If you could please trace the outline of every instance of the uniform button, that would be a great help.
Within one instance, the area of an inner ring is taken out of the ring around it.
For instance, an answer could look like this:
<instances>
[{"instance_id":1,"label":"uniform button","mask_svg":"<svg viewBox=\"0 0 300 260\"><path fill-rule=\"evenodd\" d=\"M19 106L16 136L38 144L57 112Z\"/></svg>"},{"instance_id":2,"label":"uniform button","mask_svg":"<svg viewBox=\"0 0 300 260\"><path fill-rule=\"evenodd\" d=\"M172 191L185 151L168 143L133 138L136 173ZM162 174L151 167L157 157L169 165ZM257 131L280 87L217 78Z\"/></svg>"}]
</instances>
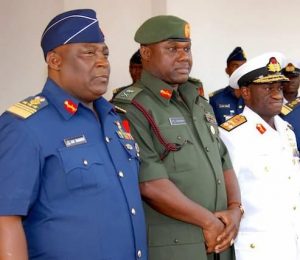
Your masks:
<instances>
[{"instance_id":1,"label":"uniform button","mask_svg":"<svg viewBox=\"0 0 300 260\"><path fill-rule=\"evenodd\" d=\"M88 165L88 161L87 160L83 160L83 163L86 167Z\"/></svg>"},{"instance_id":2,"label":"uniform button","mask_svg":"<svg viewBox=\"0 0 300 260\"><path fill-rule=\"evenodd\" d=\"M253 243L251 243L250 246L250 248L254 249L255 248L255 244Z\"/></svg>"},{"instance_id":3,"label":"uniform button","mask_svg":"<svg viewBox=\"0 0 300 260\"><path fill-rule=\"evenodd\" d=\"M177 243L175 244L179 243L179 240L178 239L174 239L174 243Z\"/></svg>"},{"instance_id":4,"label":"uniform button","mask_svg":"<svg viewBox=\"0 0 300 260\"><path fill-rule=\"evenodd\" d=\"M130 144L127 144L125 145L128 150L132 150L133 148L134 147Z\"/></svg>"},{"instance_id":5,"label":"uniform button","mask_svg":"<svg viewBox=\"0 0 300 260\"><path fill-rule=\"evenodd\" d=\"M137 253L138 258L141 258L142 256L142 251L140 250L138 250Z\"/></svg>"},{"instance_id":6,"label":"uniform button","mask_svg":"<svg viewBox=\"0 0 300 260\"><path fill-rule=\"evenodd\" d=\"M177 136L177 139L180 140L183 138L181 136Z\"/></svg>"},{"instance_id":7,"label":"uniform button","mask_svg":"<svg viewBox=\"0 0 300 260\"><path fill-rule=\"evenodd\" d=\"M209 148L207 147L205 147L205 151L208 152L209 152Z\"/></svg>"},{"instance_id":8,"label":"uniform button","mask_svg":"<svg viewBox=\"0 0 300 260\"><path fill-rule=\"evenodd\" d=\"M124 177L124 173L121 171L119 171L118 175L120 176L118 177L122 177L120 178Z\"/></svg>"},{"instance_id":9,"label":"uniform button","mask_svg":"<svg viewBox=\"0 0 300 260\"><path fill-rule=\"evenodd\" d=\"M264 170L266 173L269 172L269 168L270 167L266 166L265 165Z\"/></svg>"},{"instance_id":10,"label":"uniform button","mask_svg":"<svg viewBox=\"0 0 300 260\"><path fill-rule=\"evenodd\" d=\"M110 142L110 138L106 136L105 139L108 144Z\"/></svg>"},{"instance_id":11,"label":"uniform button","mask_svg":"<svg viewBox=\"0 0 300 260\"><path fill-rule=\"evenodd\" d=\"M288 179L291 180L291 176L288 176Z\"/></svg>"},{"instance_id":12,"label":"uniform button","mask_svg":"<svg viewBox=\"0 0 300 260\"><path fill-rule=\"evenodd\" d=\"M133 207L131 210L132 215L136 215L136 211Z\"/></svg>"},{"instance_id":13,"label":"uniform button","mask_svg":"<svg viewBox=\"0 0 300 260\"><path fill-rule=\"evenodd\" d=\"M131 159L133 158L128 158L129 161L133 160Z\"/></svg>"},{"instance_id":14,"label":"uniform button","mask_svg":"<svg viewBox=\"0 0 300 260\"><path fill-rule=\"evenodd\" d=\"M294 205L293 210L296 210L298 208L295 206Z\"/></svg>"},{"instance_id":15,"label":"uniform button","mask_svg":"<svg viewBox=\"0 0 300 260\"><path fill-rule=\"evenodd\" d=\"M221 180L219 178L217 181L218 185L220 185L221 184Z\"/></svg>"}]
</instances>

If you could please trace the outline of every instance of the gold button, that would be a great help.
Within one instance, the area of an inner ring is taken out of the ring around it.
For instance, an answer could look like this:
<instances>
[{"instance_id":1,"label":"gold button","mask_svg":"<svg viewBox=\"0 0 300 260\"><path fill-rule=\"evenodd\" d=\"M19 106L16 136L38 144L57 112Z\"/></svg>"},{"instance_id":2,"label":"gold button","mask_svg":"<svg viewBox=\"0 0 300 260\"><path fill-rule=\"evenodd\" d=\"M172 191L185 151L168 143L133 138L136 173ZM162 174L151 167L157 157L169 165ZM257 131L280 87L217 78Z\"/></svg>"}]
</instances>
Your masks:
<instances>
[{"instance_id":1,"label":"gold button","mask_svg":"<svg viewBox=\"0 0 300 260\"><path fill-rule=\"evenodd\" d=\"M250 246L250 248L254 249L255 248L255 244L253 243L251 243Z\"/></svg>"},{"instance_id":2,"label":"gold button","mask_svg":"<svg viewBox=\"0 0 300 260\"><path fill-rule=\"evenodd\" d=\"M88 165L88 161L87 160L83 160L83 163L86 167Z\"/></svg>"}]
</instances>

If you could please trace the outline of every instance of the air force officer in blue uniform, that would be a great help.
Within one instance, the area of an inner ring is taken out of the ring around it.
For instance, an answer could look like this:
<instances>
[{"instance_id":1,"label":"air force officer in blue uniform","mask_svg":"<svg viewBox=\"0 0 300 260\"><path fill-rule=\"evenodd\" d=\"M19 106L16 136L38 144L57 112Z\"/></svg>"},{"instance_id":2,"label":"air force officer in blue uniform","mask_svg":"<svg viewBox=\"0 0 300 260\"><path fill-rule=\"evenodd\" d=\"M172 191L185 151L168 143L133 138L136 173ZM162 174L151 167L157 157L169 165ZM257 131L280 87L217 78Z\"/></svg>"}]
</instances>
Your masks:
<instances>
[{"instance_id":1,"label":"air force officer in blue uniform","mask_svg":"<svg viewBox=\"0 0 300 260\"><path fill-rule=\"evenodd\" d=\"M48 25L43 34L41 44L48 67L48 78L41 93L12 105L0 118L0 259L43 259L101 260L99 259L122 260L147 259L144 217L138 185L139 150L131 135L124 131L114 108L101 96L106 92L110 70L108 59L108 51L94 11L85 9L66 12L55 17Z\"/></svg>"}]
</instances>

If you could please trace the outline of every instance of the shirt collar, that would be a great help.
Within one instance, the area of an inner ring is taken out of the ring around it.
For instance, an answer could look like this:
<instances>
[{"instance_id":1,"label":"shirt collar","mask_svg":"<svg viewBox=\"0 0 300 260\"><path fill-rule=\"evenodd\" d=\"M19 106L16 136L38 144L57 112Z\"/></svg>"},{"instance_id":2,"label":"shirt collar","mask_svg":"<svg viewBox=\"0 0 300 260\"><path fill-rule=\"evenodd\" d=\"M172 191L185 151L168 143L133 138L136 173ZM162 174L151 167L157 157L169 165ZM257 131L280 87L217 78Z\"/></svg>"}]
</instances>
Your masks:
<instances>
[{"instance_id":1,"label":"shirt collar","mask_svg":"<svg viewBox=\"0 0 300 260\"><path fill-rule=\"evenodd\" d=\"M144 70L143 71L141 77L141 81L146 89L154 94L155 97L161 102L166 105L169 105L174 89L169 85L165 82L155 77L148 72Z\"/></svg>"},{"instance_id":2,"label":"shirt collar","mask_svg":"<svg viewBox=\"0 0 300 260\"><path fill-rule=\"evenodd\" d=\"M42 93L54 106L63 117L67 120L76 115L77 111L80 107L84 106L81 101L76 98L72 96L60 87L52 80L48 78L44 86ZM102 97L94 101L94 104L100 118L109 113L109 112L114 110L113 106L107 101Z\"/></svg>"}]
</instances>

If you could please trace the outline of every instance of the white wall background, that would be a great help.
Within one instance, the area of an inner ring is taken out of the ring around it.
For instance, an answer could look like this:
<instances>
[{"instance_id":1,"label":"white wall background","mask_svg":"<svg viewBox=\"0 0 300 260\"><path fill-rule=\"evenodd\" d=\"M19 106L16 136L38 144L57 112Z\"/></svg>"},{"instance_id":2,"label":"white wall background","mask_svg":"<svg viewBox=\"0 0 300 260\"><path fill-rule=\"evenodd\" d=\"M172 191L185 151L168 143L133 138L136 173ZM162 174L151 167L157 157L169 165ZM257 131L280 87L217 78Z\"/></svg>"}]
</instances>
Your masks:
<instances>
[{"instance_id":1,"label":"white wall background","mask_svg":"<svg viewBox=\"0 0 300 260\"><path fill-rule=\"evenodd\" d=\"M234 47L242 46L247 54L248 59L264 52L274 50L281 51L290 57L300 58L300 51L298 45L300 38L299 30L300 22L298 15L300 8L300 0L294 0L189 0L98 0L28 0L24 1L14 0L0 0L0 96L0 112L4 111L9 105L37 92L41 89L46 77L46 67L40 47L40 37L47 23L57 14L66 10L78 8L92 8L96 10L101 27L106 37L106 41L110 49L110 60L112 69L109 87L106 97L110 98L112 89L125 85L131 82L128 71L128 63L129 59L138 46L133 40L134 33L140 24L151 16L161 14L171 14L179 16L188 21L191 25L192 45L194 64L191 75L202 80L207 94L226 85L228 80L224 71L227 57Z\"/></svg>"}]
</instances>

